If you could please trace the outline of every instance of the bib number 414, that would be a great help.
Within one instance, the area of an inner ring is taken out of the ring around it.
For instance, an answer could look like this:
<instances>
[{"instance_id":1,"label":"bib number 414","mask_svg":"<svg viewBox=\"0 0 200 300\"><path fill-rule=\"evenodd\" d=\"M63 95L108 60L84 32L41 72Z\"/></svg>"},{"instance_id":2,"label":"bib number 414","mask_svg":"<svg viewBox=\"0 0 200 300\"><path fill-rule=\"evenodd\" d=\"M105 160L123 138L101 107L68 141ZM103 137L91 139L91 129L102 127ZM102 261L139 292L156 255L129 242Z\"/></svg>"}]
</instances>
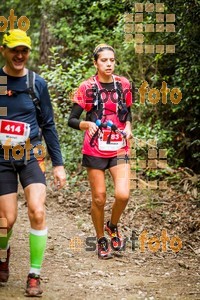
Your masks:
<instances>
[{"instance_id":1,"label":"bib number 414","mask_svg":"<svg viewBox=\"0 0 200 300\"><path fill-rule=\"evenodd\" d=\"M23 143L26 141L30 134L30 125L26 123L22 122L6 120L7 119L3 119L1 120L0 121L0 141L3 146L8 140L12 145L14 145Z\"/></svg>"},{"instance_id":2,"label":"bib number 414","mask_svg":"<svg viewBox=\"0 0 200 300\"><path fill-rule=\"evenodd\" d=\"M12 121L2 120L1 123L1 133L9 134L7 133L13 134L24 135L25 128L25 124L21 122L16 122Z\"/></svg>"}]
</instances>

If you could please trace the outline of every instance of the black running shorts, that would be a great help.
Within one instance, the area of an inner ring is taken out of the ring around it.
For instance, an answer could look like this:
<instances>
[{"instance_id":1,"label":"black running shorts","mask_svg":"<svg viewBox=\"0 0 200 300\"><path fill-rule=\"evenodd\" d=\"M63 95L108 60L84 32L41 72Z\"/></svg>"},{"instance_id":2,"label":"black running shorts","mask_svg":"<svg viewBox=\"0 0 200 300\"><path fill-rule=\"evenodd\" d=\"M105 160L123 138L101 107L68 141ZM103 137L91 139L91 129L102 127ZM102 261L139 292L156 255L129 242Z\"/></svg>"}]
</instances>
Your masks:
<instances>
[{"instance_id":1,"label":"black running shorts","mask_svg":"<svg viewBox=\"0 0 200 300\"><path fill-rule=\"evenodd\" d=\"M18 165L13 166L9 161L1 163L0 164L0 196L7 194L14 193L16 193L18 188L18 176L23 187L24 188L30 184L35 183L41 183L46 185L46 182L45 175L42 171L37 160L36 159L32 159L32 160L27 161L27 165L18 166Z\"/></svg>"},{"instance_id":2,"label":"black running shorts","mask_svg":"<svg viewBox=\"0 0 200 300\"><path fill-rule=\"evenodd\" d=\"M110 169L110 168L122 163L127 163L128 159L129 160L127 156L127 161L123 156L123 159L121 159L118 157L117 156L109 158L96 157L84 154L83 155L82 162L82 166L89 168L103 170Z\"/></svg>"}]
</instances>

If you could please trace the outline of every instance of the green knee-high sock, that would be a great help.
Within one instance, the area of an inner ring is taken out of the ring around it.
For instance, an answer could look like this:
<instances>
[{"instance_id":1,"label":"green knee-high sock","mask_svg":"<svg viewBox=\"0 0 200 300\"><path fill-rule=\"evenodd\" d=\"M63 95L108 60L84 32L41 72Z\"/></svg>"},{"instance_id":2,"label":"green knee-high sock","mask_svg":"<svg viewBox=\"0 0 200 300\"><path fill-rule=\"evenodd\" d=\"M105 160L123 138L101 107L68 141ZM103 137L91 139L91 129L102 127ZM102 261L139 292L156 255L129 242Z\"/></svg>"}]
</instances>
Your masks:
<instances>
[{"instance_id":1,"label":"green knee-high sock","mask_svg":"<svg viewBox=\"0 0 200 300\"><path fill-rule=\"evenodd\" d=\"M8 242L12 234L12 228L9 232L8 231L6 236L5 234L2 230L2 233L0 229L0 249L7 249L8 247Z\"/></svg>"},{"instance_id":2,"label":"green knee-high sock","mask_svg":"<svg viewBox=\"0 0 200 300\"><path fill-rule=\"evenodd\" d=\"M42 264L45 251L47 239L47 228L43 230L39 230L31 229L30 232L29 240L30 242L30 258L31 268L29 273L33 273L40 274L40 271Z\"/></svg>"}]
</instances>

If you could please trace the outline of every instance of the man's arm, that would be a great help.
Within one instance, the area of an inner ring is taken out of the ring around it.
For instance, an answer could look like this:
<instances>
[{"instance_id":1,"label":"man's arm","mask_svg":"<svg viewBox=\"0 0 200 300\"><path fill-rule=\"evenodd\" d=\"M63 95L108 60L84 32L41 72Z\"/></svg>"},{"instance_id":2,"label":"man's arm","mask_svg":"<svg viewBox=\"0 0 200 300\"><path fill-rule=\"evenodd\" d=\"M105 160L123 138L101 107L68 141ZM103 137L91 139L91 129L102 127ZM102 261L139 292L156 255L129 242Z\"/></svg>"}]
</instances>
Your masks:
<instances>
[{"instance_id":1,"label":"man's arm","mask_svg":"<svg viewBox=\"0 0 200 300\"><path fill-rule=\"evenodd\" d=\"M47 148L49 154L52 162L53 168L54 182L55 186L59 189L63 187L66 182L66 173L65 173L63 161L59 142L57 131L55 125L53 114L53 110L50 99L49 93L47 87L46 83L40 93L40 104L42 115L43 121L42 134L44 138Z\"/></svg>"},{"instance_id":2,"label":"man's arm","mask_svg":"<svg viewBox=\"0 0 200 300\"><path fill-rule=\"evenodd\" d=\"M59 189L63 187L65 185L66 181L66 174L64 168L64 166L56 166L54 167L53 168L54 184L57 189Z\"/></svg>"}]
</instances>

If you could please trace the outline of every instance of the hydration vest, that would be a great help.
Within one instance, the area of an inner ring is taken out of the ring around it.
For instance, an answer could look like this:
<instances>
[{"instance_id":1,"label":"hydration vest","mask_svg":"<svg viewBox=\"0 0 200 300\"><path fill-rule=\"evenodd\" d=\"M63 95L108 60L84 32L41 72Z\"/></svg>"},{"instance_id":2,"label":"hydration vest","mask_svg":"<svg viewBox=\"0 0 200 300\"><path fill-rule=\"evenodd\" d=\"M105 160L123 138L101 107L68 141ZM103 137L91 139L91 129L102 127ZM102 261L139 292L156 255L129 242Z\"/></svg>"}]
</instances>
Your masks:
<instances>
[{"instance_id":1,"label":"hydration vest","mask_svg":"<svg viewBox=\"0 0 200 300\"><path fill-rule=\"evenodd\" d=\"M97 120L101 120L104 115L104 103L101 96L101 90L95 76L94 75L90 82L92 86L93 105L92 108L86 115L86 120L89 121L96 122ZM110 111L111 114L116 113L118 116L120 122L125 123L127 118L128 112L128 110L126 104L126 100L124 99L124 95L120 78L113 75L114 86L114 90L117 94L117 104L116 102L117 107L117 111L113 111L106 108L106 110Z\"/></svg>"},{"instance_id":2,"label":"hydration vest","mask_svg":"<svg viewBox=\"0 0 200 300\"><path fill-rule=\"evenodd\" d=\"M10 97L11 96L16 96L19 94L23 93L27 93L30 97L34 104L36 112L36 116L39 127L41 128L44 126L43 121L43 119L40 105L40 101L36 94L35 83L35 79L36 75L34 71L28 70L27 75L27 89L26 89L22 91L11 90L7 90L7 91L6 95Z\"/></svg>"}]
</instances>

